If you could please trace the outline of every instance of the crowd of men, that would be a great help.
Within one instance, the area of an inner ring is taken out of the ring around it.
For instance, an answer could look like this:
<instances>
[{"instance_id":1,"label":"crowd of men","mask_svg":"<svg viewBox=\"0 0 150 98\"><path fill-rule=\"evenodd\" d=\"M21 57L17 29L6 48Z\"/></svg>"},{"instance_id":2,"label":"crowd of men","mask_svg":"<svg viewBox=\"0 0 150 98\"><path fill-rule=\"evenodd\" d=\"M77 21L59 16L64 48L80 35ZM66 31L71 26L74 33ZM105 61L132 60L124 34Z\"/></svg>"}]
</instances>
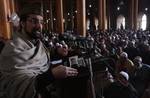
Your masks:
<instances>
[{"instance_id":1,"label":"crowd of men","mask_svg":"<svg viewBox=\"0 0 150 98\"><path fill-rule=\"evenodd\" d=\"M52 46L52 43L56 43L60 40L66 41L68 48L71 53L77 53L75 54L79 56L84 53L83 52L83 51L88 53L88 55L92 58L99 58L99 60L103 58L111 59L114 63L107 61L109 60L105 60L108 65L102 65L99 63L96 64L99 66L104 66L108 67L108 70L102 69L103 71L105 70L106 72L109 71L116 82L117 81L117 77L120 72L122 71L127 73L127 75L124 75L128 77L129 78L125 80L133 87L128 87L128 89L126 89L122 91L116 86L111 88L114 93L113 93L107 89L106 91L107 91L111 92L110 96L106 96L109 94L105 92L105 91L104 85L103 83L103 87L99 86L96 92L97 94L99 90L99 92L98 96L102 96L102 95L107 98L114 98L114 97L123 96L120 98L140 98L144 95L144 98L149 98L146 96L148 96L150 88L150 60L149 62L150 54L150 31L146 31L138 30L140 31L126 30L118 30L114 31L109 31L101 32L89 33L86 38L83 38L70 33L71 34L64 34L64 35L60 37L60 35L55 35L55 40L50 40ZM95 75L96 80L95 85L100 85L100 83L101 79L96 79L98 78L97 76L99 75ZM104 89L102 93L100 89L100 87ZM93 69L97 65L92 65ZM117 94L112 97L111 94ZM129 88L132 88L131 92L127 92L131 90ZM81 51L79 53L75 52L77 51ZM98 77L101 78L103 77Z\"/></svg>"},{"instance_id":2,"label":"crowd of men","mask_svg":"<svg viewBox=\"0 0 150 98\"><path fill-rule=\"evenodd\" d=\"M150 60L149 62L150 54L150 31L117 30L113 31L97 32L89 32L86 37L79 36L71 32L68 32L64 34L51 33L47 32L41 33L43 30L43 16L39 13L35 11L29 10L23 13L20 17L20 27L17 32L14 33L12 40L6 42L2 51L0 55L0 98L66 98L83 98L91 96L94 98L150 98Z\"/></svg>"}]
</instances>

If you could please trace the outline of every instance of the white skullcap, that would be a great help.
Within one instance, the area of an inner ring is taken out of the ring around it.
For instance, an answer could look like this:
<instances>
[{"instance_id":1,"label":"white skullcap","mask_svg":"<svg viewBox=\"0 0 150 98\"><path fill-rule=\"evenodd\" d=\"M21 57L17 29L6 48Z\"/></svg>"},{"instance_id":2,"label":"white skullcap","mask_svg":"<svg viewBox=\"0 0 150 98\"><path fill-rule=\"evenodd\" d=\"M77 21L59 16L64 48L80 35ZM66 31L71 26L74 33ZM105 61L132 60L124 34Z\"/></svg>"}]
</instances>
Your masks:
<instances>
[{"instance_id":1,"label":"white skullcap","mask_svg":"<svg viewBox=\"0 0 150 98\"><path fill-rule=\"evenodd\" d=\"M137 55L134 59L134 61L142 62L142 57L138 56Z\"/></svg>"},{"instance_id":2,"label":"white skullcap","mask_svg":"<svg viewBox=\"0 0 150 98\"><path fill-rule=\"evenodd\" d=\"M125 52L123 52L119 55L122 57L128 58L128 54Z\"/></svg>"},{"instance_id":3,"label":"white skullcap","mask_svg":"<svg viewBox=\"0 0 150 98\"><path fill-rule=\"evenodd\" d=\"M64 41L59 42L63 45L67 44L64 42L66 41Z\"/></svg>"},{"instance_id":4,"label":"white skullcap","mask_svg":"<svg viewBox=\"0 0 150 98\"><path fill-rule=\"evenodd\" d=\"M58 43L56 43L56 47L62 47L62 44Z\"/></svg>"},{"instance_id":5,"label":"white skullcap","mask_svg":"<svg viewBox=\"0 0 150 98\"><path fill-rule=\"evenodd\" d=\"M119 74L123 76L125 78L127 79L125 80L129 80L129 76L128 73L127 73L123 71L122 70Z\"/></svg>"}]
</instances>

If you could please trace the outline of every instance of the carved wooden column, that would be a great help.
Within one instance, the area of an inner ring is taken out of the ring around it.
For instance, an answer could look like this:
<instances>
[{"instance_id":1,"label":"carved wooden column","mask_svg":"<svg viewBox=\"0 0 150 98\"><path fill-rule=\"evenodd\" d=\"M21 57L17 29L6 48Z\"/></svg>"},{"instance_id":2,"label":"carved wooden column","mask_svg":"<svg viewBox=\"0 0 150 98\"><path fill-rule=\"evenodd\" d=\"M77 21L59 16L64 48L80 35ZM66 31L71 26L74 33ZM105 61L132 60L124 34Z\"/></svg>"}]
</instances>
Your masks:
<instances>
[{"instance_id":1,"label":"carved wooden column","mask_svg":"<svg viewBox=\"0 0 150 98\"><path fill-rule=\"evenodd\" d=\"M106 25L106 0L99 0L99 9L98 7L99 11L99 14L98 12L99 16L98 15L99 18L99 30L105 30L107 26Z\"/></svg>"},{"instance_id":2,"label":"carved wooden column","mask_svg":"<svg viewBox=\"0 0 150 98\"><path fill-rule=\"evenodd\" d=\"M130 23L129 24L131 29L137 30L137 23L138 9L138 0L131 0L130 3Z\"/></svg>"},{"instance_id":3,"label":"carved wooden column","mask_svg":"<svg viewBox=\"0 0 150 98\"><path fill-rule=\"evenodd\" d=\"M59 33L64 33L64 29L63 18L63 4L62 0L56 0L56 32Z\"/></svg>"},{"instance_id":4,"label":"carved wooden column","mask_svg":"<svg viewBox=\"0 0 150 98\"><path fill-rule=\"evenodd\" d=\"M52 11L53 7L52 9L53 4L52 0L49 0L49 10L50 14L49 12L50 16L50 23L49 21L50 28L49 28L52 33L54 29L53 22L53 12Z\"/></svg>"},{"instance_id":5,"label":"carved wooden column","mask_svg":"<svg viewBox=\"0 0 150 98\"><path fill-rule=\"evenodd\" d=\"M0 37L3 37L5 39L10 39L11 37L11 33L9 32L11 32L10 28L10 24L8 20L9 14L10 16L10 11L9 0L0 0L0 5L1 3L0 10Z\"/></svg>"},{"instance_id":6,"label":"carved wooden column","mask_svg":"<svg viewBox=\"0 0 150 98\"><path fill-rule=\"evenodd\" d=\"M16 4L15 5L16 1L14 0L9 0L9 2L8 2L10 7L10 11L11 13L16 12L16 6L15 8Z\"/></svg>"},{"instance_id":7,"label":"carved wooden column","mask_svg":"<svg viewBox=\"0 0 150 98\"><path fill-rule=\"evenodd\" d=\"M77 0L77 31L80 35L85 36L86 36L86 2L85 1L87 0Z\"/></svg>"},{"instance_id":8,"label":"carved wooden column","mask_svg":"<svg viewBox=\"0 0 150 98\"><path fill-rule=\"evenodd\" d=\"M41 4L43 11L44 19L45 23L44 26L46 30L49 30L49 20L50 22L49 18L50 10L49 9L50 1L48 0L44 0L40 2L42 3Z\"/></svg>"},{"instance_id":9,"label":"carved wooden column","mask_svg":"<svg viewBox=\"0 0 150 98\"><path fill-rule=\"evenodd\" d=\"M107 0L106 2L107 10L106 8L106 13L107 17L106 15L107 19L107 29L110 29L111 27L110 23L111 24L110 16L111 18L110 9L111 8L110 5L111 7L110 0Z\"/></svg>"}]
</instances>

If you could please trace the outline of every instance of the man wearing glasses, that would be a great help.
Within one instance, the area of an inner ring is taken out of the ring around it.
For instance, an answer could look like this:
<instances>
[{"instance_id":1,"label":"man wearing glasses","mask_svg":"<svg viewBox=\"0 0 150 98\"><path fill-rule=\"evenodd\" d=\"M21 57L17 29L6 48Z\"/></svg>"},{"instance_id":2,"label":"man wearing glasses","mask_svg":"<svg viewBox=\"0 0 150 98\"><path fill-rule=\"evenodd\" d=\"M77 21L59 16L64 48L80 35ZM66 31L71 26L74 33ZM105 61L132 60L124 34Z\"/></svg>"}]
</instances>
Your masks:
<instances>
[{"instance_id":1,"label":"man wearing glasses","mask_svg":"<svg viewBox=\"0 0 150 98\"><path fill-rule=\"evenodd\" d=\"M51 68L50 64L50 60L49 53L46 49L43 44L40 40L41 34L43 27L43 18L42 14L38 11L34 9L30 8L28 8L23 12L20 17L20 29L19 31L14 33L13 35L13 39L10 41L6 43L5 47L4 47L0 56L0 74L1 72L0 79L0 98L50 98L50 96L46 89L46 86L50 84L53 80L58 79L60 79L72 76L77 76L78 72L77 69L72 68L60 65L56 67L52 68Z\"/></svg>"}]
</instances>

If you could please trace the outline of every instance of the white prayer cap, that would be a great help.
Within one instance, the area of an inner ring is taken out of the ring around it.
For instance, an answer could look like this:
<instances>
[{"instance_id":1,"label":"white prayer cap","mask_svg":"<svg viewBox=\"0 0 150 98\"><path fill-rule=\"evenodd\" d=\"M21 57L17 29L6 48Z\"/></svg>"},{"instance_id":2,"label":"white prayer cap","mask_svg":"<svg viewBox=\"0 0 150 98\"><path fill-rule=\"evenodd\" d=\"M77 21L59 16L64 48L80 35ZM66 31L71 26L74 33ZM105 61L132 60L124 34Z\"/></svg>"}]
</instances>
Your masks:
<instances>
[{"instance_id":1,"label":"white prayer cap","mask_svg":"<svg viewBox=\"0 0 150 98\"><path fill-rule=\"evenodd\" d=\"M127 73L123 71L122 70L119 74L123 76L126 80L129 80L129 76L128 73Z\"/></svg>"},{"instance_id":2,"label":"white prayer cap","mask_svg":"<svg viewBox=\"0 0 150 98\"><path fill-rule=\"evenodd\" d=\"M128 54L125 52L123 52L119 55L122 57L128 58Z\"/></svg>"},{"instance_id":3,"label":"white prayer cap","mask_svg":"<svg viewBox=\"0 0 150 98\"><path fill-rule=\"evenodd\" d=\"M66 45L65 41L62 40L60 43L63 45Z\"/></svg>"},{"instance_id":4,"label":"white prayer cap","mask_svg":"<svg viewBox=\"0 0 150 98\"><path fill-rule=\"evenodd\" d=\"M142 62L142 57L138 56L137 55L134 59L134 61L138 62Z\"/></svg>"},{"instance_id":5,"label":"white prayer cap","mask_svg":"<svg viewBox=\"0 0 150 98\"><path fill-rule=\"evenodd\" d=\"M62 47L62 44L58 43L56 43L56 47Z\"/></svg>"}]
</instances>

